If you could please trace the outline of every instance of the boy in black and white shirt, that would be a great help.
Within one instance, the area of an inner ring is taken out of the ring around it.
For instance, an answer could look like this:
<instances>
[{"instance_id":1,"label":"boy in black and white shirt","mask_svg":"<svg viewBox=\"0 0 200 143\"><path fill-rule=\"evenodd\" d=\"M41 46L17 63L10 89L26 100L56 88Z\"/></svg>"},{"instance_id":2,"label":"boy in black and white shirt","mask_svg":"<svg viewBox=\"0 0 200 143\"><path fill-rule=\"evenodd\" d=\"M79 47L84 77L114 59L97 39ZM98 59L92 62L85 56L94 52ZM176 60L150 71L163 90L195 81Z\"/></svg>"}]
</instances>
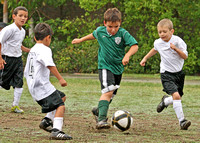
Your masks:
<instances>
[{"instance_id":1,"label":"boy in black and white shirt","mask_svg":"<svg viewBox=\"0 0 200 143\"><path fill-rule=\"evenodd\" d=\"M185 130L189 129L188 128L191 124L191 122L185 119L183 112L181 100L182 94L183 96L183 91L185 75L183 71L182 70L184 64L184 60L188 57L187 47L186 43L179 37L172 34L174 33L173 25L172 21L168 19L163 19L158 23L157 28L160 39L155 40L154 44L154 48L152 48L148 54L144 57L140 63L141 66L145 66L145 64L147 60L158 52L159 52L161 59L160 68L161 78L162 84L164 89L162 90L164 91L171 96L164 95L161 101L157 107L157 112L160 113L165 108L169 106L167 105L173 104L173 107L178 118L181 129Z\"/></svg>"},{"instance_id":2,"label":"boy in black and white shirt","mask_svg":"<svg viewBox=\"0 0 200 143\"><path fill-rule=\"evenodd\" d=\"M26 22L28 18L28 10L24 7L18 6L20 7L15 8L12 16L15 22L11 24L2 29L0 36L0 86L8 91L12 85L13 89L14 87L14 102L13 100L11 111L15 113L24 113L24 111L18 107L19 103L23 89L23 68L22 55L22 51L27 52L31 51L30 50L22 45L22 43L25 37L25 31L22 27Z\"/></svg>"},{"instance_id":3,"label":"boy in black and white shirt","mask_svg":"<svg viewBox=\"0 0 200 143\"><path fill-rule=\"evenodd\" d=\"M63 119L65 110L65 106L64 103L66 99L66 97L64 93L56 89L51 83L49 79L50 77L50 71L59 81L60 85L64 87L67 86L67 83L62 77L58 71L52 57L52 52L49 46L51 42L51 38L53 33L49 25L44 23L40 23L36 25L34 33L35 33L35 37L34 37L37 43L32 47L28 55L24 73L25 79L26 77L28 87L31 94L33 98L42 108L42 113L47 113L45 117L42 121L39 126L40 128L45 130L46 131L51 132L50 139L63 140L70 140L73 138L63 132L62 133Z\"/></svg>"}]
</instances>

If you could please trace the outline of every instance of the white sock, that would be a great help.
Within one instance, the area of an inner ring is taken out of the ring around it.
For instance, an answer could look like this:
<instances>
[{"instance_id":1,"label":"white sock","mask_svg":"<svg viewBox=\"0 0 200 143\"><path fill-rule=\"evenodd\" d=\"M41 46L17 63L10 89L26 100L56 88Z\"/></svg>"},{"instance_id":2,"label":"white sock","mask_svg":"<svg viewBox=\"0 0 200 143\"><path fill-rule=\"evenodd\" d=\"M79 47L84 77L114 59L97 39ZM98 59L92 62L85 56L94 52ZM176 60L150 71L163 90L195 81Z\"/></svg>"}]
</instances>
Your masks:
<instances>
[{"instance_id":1,"label":"white sock","mask_svg":"<svg viewBox=\"0 0 200 143\"><path fill-rule=\"evenodd\" d=\"M53 124L53 128L55 128L61 131L62 131L63 121L63 117L55 117L54 120Z\"/></svg>"},{"instance_id":2,"label":"white sock","mask_svg":"<svg viewBox=\"0 0 200 143\"><path fill-rule=\"evenodd\" d=\"M55 114L56 110L50 112L48 112L45 117L50 118L53 122Z\"/></svg>"},{"instance_id":3,"label":"white sock","mask_svg":"<svg viewBox=\"0 0 200 143\"><path fill-rule=\"evenodd\" d=\"M173 100L173 109L174 109L176 114L179 121L179 124L183 119L184 121L184 116L182 106L181 100Z\"/></svg>"},{"instance_id":4,"label":"white sock","mask_svg":"<svg viewBox=\"0 0 200 143\"><path fill-rule=\"evenodd\" d=\"M173 100L172 96L165 98L164 101L165 105L167 106L171 104L173 104Z\"/></svg>"},{"instance_id":5,"label":"white sock","mask_svg":"<svg viewBox=\"0 0 200 143\"><path fill-rule=\"evenodd\" d=\"M19 104L20 99L23 89L24 88L16 88L15 86L14 93L14 97L13 106L18 106Z\"/></svg>"}]
</instances>

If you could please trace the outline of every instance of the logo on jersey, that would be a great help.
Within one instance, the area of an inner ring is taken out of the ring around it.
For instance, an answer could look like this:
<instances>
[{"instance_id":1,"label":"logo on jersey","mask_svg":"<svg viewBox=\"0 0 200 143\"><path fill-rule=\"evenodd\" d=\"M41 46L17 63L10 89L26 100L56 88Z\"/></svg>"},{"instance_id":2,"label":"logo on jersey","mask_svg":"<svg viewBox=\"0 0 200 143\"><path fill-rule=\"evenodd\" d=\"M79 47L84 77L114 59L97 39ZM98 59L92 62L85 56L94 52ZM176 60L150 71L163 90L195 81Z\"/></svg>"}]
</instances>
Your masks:
<instances>
[{"instance_id":1,"label":"logo on jersey","mask_svg":"<svg viewBox=\"0 0 200 143\"><path fill-rule=\"evenodd\" d=\"M119 45L121 41L121 37L116 37L115 39L115 43Z\"/></svg>"}]
</instances>

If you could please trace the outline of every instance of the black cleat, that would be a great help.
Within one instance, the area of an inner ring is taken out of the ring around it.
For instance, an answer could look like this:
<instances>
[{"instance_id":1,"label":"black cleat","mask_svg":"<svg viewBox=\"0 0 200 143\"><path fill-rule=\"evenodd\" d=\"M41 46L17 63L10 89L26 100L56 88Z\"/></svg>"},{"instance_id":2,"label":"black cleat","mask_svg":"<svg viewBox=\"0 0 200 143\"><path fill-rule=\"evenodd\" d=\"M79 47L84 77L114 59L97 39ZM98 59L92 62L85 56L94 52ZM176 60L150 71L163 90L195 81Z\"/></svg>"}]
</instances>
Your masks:
<instances>
[{"instance_id":1,"label":"black cleat","mask_svg":"<svg viewBox=\"0 0 200 143\"><path fill-rule=\"evenodd\" d=\"M188 128L191 124L191 122L185 119L184 120L180 122L181 131L182 130L187 130Z\"/></svg>"},{"instance_id":2,"label":"black cleat","mask_svg":"<svg viewBox=\"0 0 200 143\"><path fill-rule=\"evenodd\" d=\"M53 123L51 119L46 117L44 118L43 118L39 126L40 128L48 132L52 132L51 131L53 127Z\"/></svg>"},{"instance_id":3,"label":"black cleat","mask_svg":"<svg viewBox=\"0 0 200 143\"><path fill-rule=\"evenodd\" d=\"M74 139L70 136L61 131L59 131L59 130L54 128L53 130L52 128L52 131L50 135L50 139L53 140L70 140Z\"/></svg>"},{"instance_id":4,"label":"black cleat","mask_svg":"<svg viewBox=\"0 0 200 143\"><path fill-rule=\"evenodd\" d=\"M164 95L161 100L161 101L157 107L157 112L159 113L163 111L163 109L168 107L168 105L166 106L164 102L165 97L166 98L170 96Z\"/></svg>"},{"instance_id":5,"label":"black cleat","mask_svg":"<svg viewBox=\"0 0 200 143\"><path fill-rule=\"evenodd\" d=\"M101 121L99 121L96 125L96 129L108 129L112 126L108 123L107 122L108 118L106 119L105 119Z\"/></svg>"}]
</instances>

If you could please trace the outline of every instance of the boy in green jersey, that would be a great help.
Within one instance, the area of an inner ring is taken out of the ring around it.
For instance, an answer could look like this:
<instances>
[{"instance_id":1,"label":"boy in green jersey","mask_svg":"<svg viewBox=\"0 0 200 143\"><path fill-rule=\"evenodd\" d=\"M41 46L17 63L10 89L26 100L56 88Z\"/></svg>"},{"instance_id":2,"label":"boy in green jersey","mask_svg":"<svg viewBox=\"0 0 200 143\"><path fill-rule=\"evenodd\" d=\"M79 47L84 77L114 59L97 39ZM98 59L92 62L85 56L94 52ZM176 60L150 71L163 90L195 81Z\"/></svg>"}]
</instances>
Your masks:
<instances>
[{"instance_id":1,"label":"boy in green jersey","mask_svg":"<svg viewBox=\"0 0 200 143\"><path fill-rule=\"evenodd\" d=\"M138 44L136 40L130 35L128 31L120 27L121 23L121 12L116 8L109 8L104 14L104 26L99 27L90 34L86 36L79 39L74 39L71 44L77 44L87 40L97 39L99 44L98 57L98 61L99 79L101 83L101 90L102 94L99 100L98 107L92 110L93 114L96 118L97 123L96 126L97 129L106 129L110 128L110 124L107 123L107 115L108 109L112 99L116 94L119 87L122 76L124 70L124 66L129 63L129 59L131 55L135 54L138 50ZM125 46L130 46L129 52L125 53Z\"/></svg>"}]
</instances>

